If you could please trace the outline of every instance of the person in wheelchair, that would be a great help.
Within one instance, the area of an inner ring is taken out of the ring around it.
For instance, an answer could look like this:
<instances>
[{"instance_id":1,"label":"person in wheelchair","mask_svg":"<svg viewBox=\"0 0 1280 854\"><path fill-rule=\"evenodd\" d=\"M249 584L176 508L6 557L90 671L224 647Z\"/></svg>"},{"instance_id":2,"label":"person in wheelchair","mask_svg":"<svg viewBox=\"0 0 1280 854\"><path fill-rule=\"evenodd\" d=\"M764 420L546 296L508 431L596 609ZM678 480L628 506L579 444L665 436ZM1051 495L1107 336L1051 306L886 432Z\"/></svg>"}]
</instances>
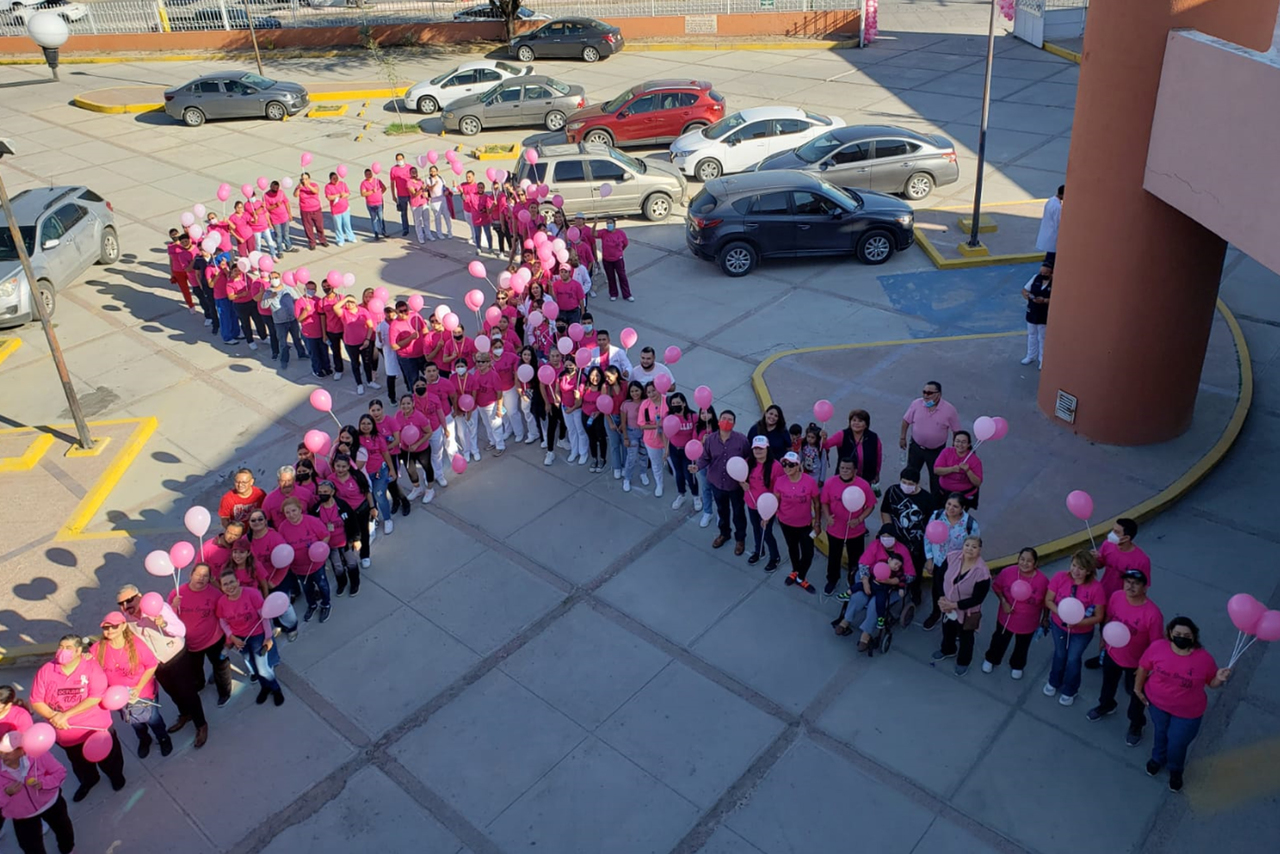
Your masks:
<instances>
[{"instance_id":1,"label":"person in wheelchair","mask_svg":"<svg viewBox=\"0 0 1280 854\"><path fill-rule=\"evenodd\" d=\"M876 567L885 566L879 571L882 578L875 575L875 569L860 563L854 581L857 591L850 599L842 613L833 624L837 635L846 636L852 633L851 622L859 607L866 604L866 614L860 626L861 636L858 645L858 652L866 652L873 641L873 633L878 635L893 618L891 606L902 600L912 578L907 573L907 560L900 554L895 552L886 556L885 560L877 562ZM914 605L907 601L900 618L904 626L909 624Z\"/></svg>"}]
</instances>

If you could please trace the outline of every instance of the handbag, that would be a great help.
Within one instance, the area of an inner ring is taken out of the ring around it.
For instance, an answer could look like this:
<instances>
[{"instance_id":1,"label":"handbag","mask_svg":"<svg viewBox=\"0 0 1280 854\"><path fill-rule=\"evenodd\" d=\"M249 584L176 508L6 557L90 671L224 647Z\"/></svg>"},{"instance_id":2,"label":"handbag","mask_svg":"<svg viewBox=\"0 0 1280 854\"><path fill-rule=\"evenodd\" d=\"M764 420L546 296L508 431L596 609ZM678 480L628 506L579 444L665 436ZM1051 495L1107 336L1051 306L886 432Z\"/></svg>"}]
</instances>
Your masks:
<instances>
[{"instance_id":1,"label":"handbag","mask_svg":"<svg viewBox=\"0 0 1280 854\"><path fill-rule=\"evenodd\" d=\"M976 609L965 616L961 627L963 631L972 632L976 632L980 626L981 618L981 612Z\"/></svg>"},{"instance_id":2,"label":"handbag","mask_svg":"<svg viewBox=\"0 0 1280 854\"><path fill-rule=\"evenodd\" d=\"M151 702L140 700L126 705L122 711L122 714L128 724L147 724L151 721L155 707Z\"/></svg>"}]
</instances>

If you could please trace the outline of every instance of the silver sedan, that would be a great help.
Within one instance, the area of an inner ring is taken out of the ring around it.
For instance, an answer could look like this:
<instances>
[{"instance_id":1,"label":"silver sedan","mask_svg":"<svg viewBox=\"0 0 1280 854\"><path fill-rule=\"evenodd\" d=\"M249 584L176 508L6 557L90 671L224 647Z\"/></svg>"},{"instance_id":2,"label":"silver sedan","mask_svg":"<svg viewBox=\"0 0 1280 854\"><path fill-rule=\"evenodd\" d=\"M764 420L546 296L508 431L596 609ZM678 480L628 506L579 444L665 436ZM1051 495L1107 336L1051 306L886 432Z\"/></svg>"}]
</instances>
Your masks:
<instances>
[{"instance_id":1,"label":"silver sedan","mask_svg":"<svg viewBox=\"0 0 1280 854\"><path fill-rule=\"evenodd\" d=\"M181 86L166 90L164 94L166 114L191 127L198 127L208 119L241 118L266 118L277 122L306 110L310 104L307 90L299 84L275 80L247 72L204 76Z\"/></svg>"},{"instance_id":2,"label":"silver sedan","mask_svg":"<svg viewBox=\"0 0 1280 854\"><path fill-rule=\"evenodd\" d=\"M494 86L484 93L469 96L445 105L443 118L445 129L472 136L487 128L522 126L542 126L551 131L563 130L567 115L587 105L584 89L543 75L529 75L509 79Z\"/></svg>"}]
</instances>

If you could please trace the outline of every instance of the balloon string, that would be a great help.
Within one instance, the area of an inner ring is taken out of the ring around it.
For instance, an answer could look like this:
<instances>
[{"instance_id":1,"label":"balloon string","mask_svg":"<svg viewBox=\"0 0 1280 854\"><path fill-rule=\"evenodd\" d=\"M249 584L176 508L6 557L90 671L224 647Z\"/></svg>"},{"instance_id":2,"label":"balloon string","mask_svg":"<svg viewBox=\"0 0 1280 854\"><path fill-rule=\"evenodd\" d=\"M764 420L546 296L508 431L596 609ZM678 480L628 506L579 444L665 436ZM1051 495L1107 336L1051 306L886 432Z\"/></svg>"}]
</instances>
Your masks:
<instances>
[{"instance_id":1,"label":"balloon string","mask_svg":"<svg viewBox=\"0 0 1280 854\"><path fill-rule=\"evenodd\" d=\"M1231 659L1233 662L1238 653L1244 637L1243 632L1238 630L1237 634L1237 638L1234 644Z\"/></svg>"},{"instance_id":2,"label":"balloon string","mask_svg":"<svg viewBox=\"0 0 1280 854\"><path fill-rule=\"evenodd\" d=\"M1086 527L1086 532L1091 542L1091 546L1095 551L1097 548L1096 542L1092 534L1090 525L1089 520L1085 519Z\"/></svg>"},{"instance_id":3,"label":"balloon string","mask_svg":"<svg viewBox=\"0 0 1280 854\"><path fill-rule=\"evenodd\" d=\"M343 426L340 420L333 414L332 410L331 408L328 412L340 429Z\"/></svg>"},{"instance_id":4,"label":"balloon string","mask_svg":"<svg viewBox=\"0 0 1280 854\"><path fill-rule=\"evenodd\" d=\"M1256 637L1251 637L1238 652L1234 654L1228 664L1228 668L1232 668L1236 662L1248 648L1250 648L1257 639Z\"/></svg>"}]
</instances>

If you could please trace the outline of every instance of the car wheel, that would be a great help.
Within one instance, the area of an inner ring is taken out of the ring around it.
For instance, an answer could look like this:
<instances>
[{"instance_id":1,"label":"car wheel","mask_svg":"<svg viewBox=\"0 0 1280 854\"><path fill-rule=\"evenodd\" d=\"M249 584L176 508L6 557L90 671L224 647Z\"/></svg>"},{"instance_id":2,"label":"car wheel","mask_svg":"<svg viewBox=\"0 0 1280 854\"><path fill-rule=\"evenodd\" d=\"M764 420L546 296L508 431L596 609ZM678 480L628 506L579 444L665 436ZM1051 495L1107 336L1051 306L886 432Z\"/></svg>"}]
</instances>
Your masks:
<instances>
[{"instance_id":1,"label":"car wheel","mask_svg":"<svg viewBox=\"0 0 1280 854\"><path fill-rule=\"evenodd\" d=\"M648 220L656 222L664 220L670 215L672 207L672 199L664 193L656 192L649 196L645 201L643 207L643 214Z\"/></svg>"},{"instance_id":2,"label":"car wheel","mask_svg":"<svg viewBox=\"0 0 1280 854\"><path fill-rule=\"evenodd\" d=\"M682 135L693 131L700 130L708 126L706 122L696 121L686 125L682 132Z\"/></svg>"},{"instance_id":3,"label":"car wheel","mask_svg":"<svg viewBox=\"0 0 1280 854\"><path fill-rule=\"evenodd\" d=\"M517 52L518 59L523 62L530 62L534 60L535 56L533 49L527 45L522 45Z\"/></svg>"},{"instance_id":4,"label":"car wheel","mask_svg":"<svg viewBox=\"0 0 1280 854\"><path fill-rule=\"evenodd\" d=\"M37 280L37 293L44 306L47 317L52 318L56 309L56 295L52 283L46 280ZM38 319L38 314L34 306L32 307L33 319Z\"/></svg>"},{"instance_id":5,"label":"car wheel","mask_svg":"<svg viewBox=\"0 0 1280 854\"><path fill-rule=\"evenodd\" d=\"M931 193L934 187L934 181L928 173L919 172L910 176L905 185L903 195L908 199L915 201L923 200Z\"/></svg>"},{"instance_id":6,"label":"car wheel","mask_svg":"<svg viewBox=\"0 0 1280 854\"><path fill-rule=\"evenodd\" d=\"M480 121L476 117L470 116L465 116L459 122L459 129L462 134L466 136L473 136L479 133L482 128Z\"/></svg>"},{"instance_id":7,"label":"car wheel","mask_svg":"<svg viewBox=\"0 0 1280 854\"><path fill-rule=\"evenodd\" d=\"M864 233L857 243L856 252L858 259L868 265L878 265L883 263L891 257L894 251L893 239L887 231L875 230Z\"/></svg>"},{"instance_id":8,"label":"car wheel","mask_svg":"<svg viewBox=\"0 0 1280 854\"><path fill-rule=\"evenodd\" d=\"M757 263L757 252L750 244L743 242L734 242L725 246L718 254L717 262L723 273L731 277L741 277L752 271Z\"/></svg>"},{"instance_id":9,"label":"car wheel","mask_svg":"<svg viewBox=\"0 0 1280 854\"><path fill-rule=\"evenodd\" d=\"M722 166L715 158L708 158L699 162L695 170L696 177L704 183L722 176Z\"/></svg>"},{"instance_id":10,"label":"car wheel","mask_svg":"<svg viewBox=\"0 0 1280 854\"><path fill-rule=\"evenodd\" d=\"M102 265L114 264L120 259L120 248L117 233L113 227L108 226L103 229L100 245L100 252L98 263Z\"/></svg>"},{"instance_id":11,"label":"car wheel","mask_svg":"<svg viewBox=\"0 0 1280 854\"><path fill-rule=\"evenodd\" d=\"M558 131L564 128L566 120L564 113L554 109L545 116L545 127L551 131Z\"/></svg>"},{"instance_id":12,"label":"car wheel","mask_svg":"<svg viewBox=\"0 0 1280 854\"><path fill-rule=\"evenodd\" d=\"M198 127L204 124L205 120L205 116L203 112L197 108L193 107L188 107L183 111L182 115L183 123L189 127Z\"/></svg>"},{"instance_id":13,"label":"car wheel","mask_svg":"<svg viewBox=\"0 0 1280 854\"><path fill-rule=\"evenodd\" d=\"M582 49L582 60L585 62L594 62L600 58L600 51L597 50L590 45L588 45Z\"/></svg>"},{"instance_id":14,"label":"car wheel","mask_svg":"<svg viewBox=\"0 0 1280 854\"><path fill-rule=\"evenodd\" d=\"M435 112L440 108L437 102L432 96L423 96L417 100L417 112L424 114L430 114Z\"/></svg>"},{"instance_id":15,"label":"car wheel","mask_svg":"<svg viewBox=\"0 0 1280 854\"><path fill-rule=\"evenodd\" d=\"M599 130L593 130L584 137L583 141L588 143L608 145L612 145L613 141L612 137L607 131Z\"/></svg>"},{"instance_id":16,"label":"car wheel","mask_svg":"<svg viewBox=\"0 0 1280 854\"><path fill-rule=\"evenodd\" d=\"M268 103L266 107L266 118L272 121L283 121L288 113L283 104L274 101Z\"/></svg>"}]
</instances>

